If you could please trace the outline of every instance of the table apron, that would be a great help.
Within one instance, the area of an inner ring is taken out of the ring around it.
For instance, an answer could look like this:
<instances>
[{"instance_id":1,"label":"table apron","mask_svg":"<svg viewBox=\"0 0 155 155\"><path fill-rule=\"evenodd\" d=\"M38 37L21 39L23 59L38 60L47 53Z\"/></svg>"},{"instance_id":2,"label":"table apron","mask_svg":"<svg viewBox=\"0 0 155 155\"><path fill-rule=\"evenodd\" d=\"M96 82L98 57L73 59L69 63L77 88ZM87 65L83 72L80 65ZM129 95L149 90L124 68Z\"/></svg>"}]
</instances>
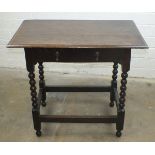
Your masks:
<instances>
[{"instance_id":1,"label":"table apron","mask_svg":"<svg viewBox=\"0 0 155 155\"><path fill-rule=\"evenodd\" d=\"M65 49L60 49L42 48L26 48L25 50L26 58L30 60L29 61L37 63L38 62L63 62L74 63L99 62L116 62L120 63L125 57L129 52L129 49L86 49L88 48L83 49L79 48L80 49L69 49L71 48Z\"/></svg>"}]
</instances>

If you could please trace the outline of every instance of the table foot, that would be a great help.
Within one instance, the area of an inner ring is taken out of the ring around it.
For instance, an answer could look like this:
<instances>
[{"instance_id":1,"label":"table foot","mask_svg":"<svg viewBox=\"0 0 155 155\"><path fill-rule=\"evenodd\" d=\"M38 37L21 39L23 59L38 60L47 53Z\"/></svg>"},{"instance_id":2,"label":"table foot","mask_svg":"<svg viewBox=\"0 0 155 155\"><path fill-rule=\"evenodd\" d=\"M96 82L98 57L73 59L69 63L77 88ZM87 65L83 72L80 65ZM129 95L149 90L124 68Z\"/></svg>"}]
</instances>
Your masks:
<instances>
[{"instance_id":1,"label":"table foot","mask_svg":"<svg viewBox=\"0 0 155 155\"><path fill-rule=\"evenodd\" d=\"M114 102L110 102L109 106L112 107L114 107Z\"/></svg>"},{"instance_id":2,"label":"table foot","mask_svg":"<svg viewBox=\"0 0 155 155\"><path fill-rule=\"evenodd\" d=\"M46 107L46 105L47 105L45 101L42 101L41 105L44 107Z\"/></svg>"},{"instance_id":3,"label":"table foot","mask_svg":"<svg viewBox=\"0 0 155 155\"><path fill-rule=\"evenodd\" d=\"M41 136L41 132L42 131L38 130L37 129L36 134L39 138Z\"/></svg>"},{"instance_id":4,"label":"table foot","mask_svg":"<svg viewBox=\"0 0 155 155\"><path fill-rule=\"evenodd\" d=\"M117 137L121 137L122 134L121 131L117 131L116 134Z\"/></svg>"}]
</instances>

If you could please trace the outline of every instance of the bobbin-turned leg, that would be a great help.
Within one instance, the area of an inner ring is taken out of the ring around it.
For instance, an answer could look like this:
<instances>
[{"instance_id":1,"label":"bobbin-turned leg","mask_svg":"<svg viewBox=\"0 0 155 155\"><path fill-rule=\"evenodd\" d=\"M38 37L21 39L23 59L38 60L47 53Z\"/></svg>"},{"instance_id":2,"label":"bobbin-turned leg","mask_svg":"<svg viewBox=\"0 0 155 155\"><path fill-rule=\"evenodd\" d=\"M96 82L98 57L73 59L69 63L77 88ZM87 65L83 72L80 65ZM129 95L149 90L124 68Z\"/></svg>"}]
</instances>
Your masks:
<instances>
[{"instance_id":1,"label":"bobbin-turned leg","mask_svg":"<svg viewBox=\"0 0 155 155\"><path fill-rule=\"evenodd\" d=\"M110 107L112 107L114 106L114 102L115 98L114 88L117 88L117 80L118 66L118 62L114 62L113 69L113 73L112 77L111 86L110 99L110 105L109 103Z\"/></svg>"},{"instance_id":2,"label":"bobbin-turned leg","mask_svg":"<svg viewBox=\"0 0 155 155\"><path fill-rule=\"evenodd\" d=\"M126 90L127 86L126 88L128 74L126 73L128 72L124 72L121 74L121 78L122 77L120 90L121 90L120 92L119 105L118 109L117 114L118 119L116 125L117 133L116 131L116 136L119 137L121 136L121 130L123 130L124 123L125 111L124 106L125 108L125 102Z\"/></svg>"},{"instance_id":3,"label":"bobbin-turned leg","mask_svg":"<svg viewBox=\"0 0 155 155\"><path fill-rule=\"evenodd\" d=\"M43 67L44 69L43 64L43 62L39 62L38 69L39 67L39 80L40 78L39 82L39 86L42 91L42 97L41 102L42 100L42 106L46 106L46 96L45 83L44 76L44 72Z\"/></svg>"},{"instance_id":4,"label":"bobbin-turned leg","mask_svg":"<svg viewBox=\"0 0 155 155\"><path fill-rule=\"evenodd\" d=\"M36 85L34 70L34 65L32 65L29 69L29 74L28 76L30 80L29 82L30 84L31 95L32 105L33 109L32 107L33 122L34 124L34 129L36 130L36 134L37 136L41 136L41 123L39 119L40 112L39 109L37 101L37 98Z\"/></svg>"}]
</instances>

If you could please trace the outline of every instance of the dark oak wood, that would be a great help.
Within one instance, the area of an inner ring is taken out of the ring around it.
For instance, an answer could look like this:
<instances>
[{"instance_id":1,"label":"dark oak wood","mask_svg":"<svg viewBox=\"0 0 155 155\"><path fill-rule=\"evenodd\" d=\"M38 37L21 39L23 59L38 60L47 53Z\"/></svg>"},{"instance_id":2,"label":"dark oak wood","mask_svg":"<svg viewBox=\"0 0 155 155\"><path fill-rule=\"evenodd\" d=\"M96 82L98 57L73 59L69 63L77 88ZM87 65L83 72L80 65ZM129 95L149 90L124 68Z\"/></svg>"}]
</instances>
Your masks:
<instances>
[{"instance_id":1,"label":"dark oak wood","mask_svg":"<svg viewBox=\"0 0 155 155\"><path fill-rule=\"evenodd\" d=\"M35 64L38 62L70 62L74 63L93 62L114 62L116 61L122 65L122 70L125 71L129 71L130 69L131 50L132 49L105 49L107 48L101 49L96 48L92 49L83 49L85 48L71 49L73 48L68 49L64 48L65 49L59 49L43 48L25 48L25 54L27 61L28 62ZM27 63L28 66L29 63ZM59 52L59 57L58 55Z\"/></svg>"},{"instance_id":2,"label":"dark oak wood","mask_svg":"<svg viewBox=\"0 0 155 155\"><path fill-rule=\"evenodd\" d=\"M148 47L138 30L133 21L101 21L89 20L85 21L65 20L28 20L24 21L8 45L8 47L17 48L24 48L25 52L26 66L29 73L32 105L32 111L34 126L37 136L41 136L41 122L52 122L75 123L116 123L116 136L120 137L124 126L125 110L125 105L126 87L128 74L126 73L130 70L131 52L131 48L148 48ZM116 102L117 115L107 116L75 116L73 115L69 116L63 115L59 116L55 115L40 115L40 105L46 106L46 92L110 92L110 106L114 106ZM114 62L111 86L49 86L45 84L43 65L43 62L83 63L100 62ZM34 68L37 63L39 64L39 89L38 98L37 95ZM117 82L118 64L120 64L122 68L120 95L117 90Z\"/></svg>"},{"instance_id":3,"label":"dark oak wood","mask_svg":"<svg viewBox=\"0 0 155 155\"><path fill-rule=\"evenodd\" d=\"M117 128L116 136L121 136L121 131L123 130L124 122L125 112L123 107L125 102L125 92L126 80L127 76L126 75L130 68L131 53L131 49L122 49L124 48L116 49L113 48L109 49L100 49L96 48L92 49L86 49L82 48L76 49L69 48L71 49L66 49L66 48L58 50L59 49L43 48L25 48L25 55L27 67L27 71L31 71L31 65L35 65L35 64L39 63L39 69L40 89L45 91L46 92L101 92L105 92L109 91L111 94L110 100L113 102L117 102L117 113L116 130ZM43 69L42 62L114 62L113 70L113 74L112 78L111 87L105 87L101 86L99 87L85 86L87 87L81 86L71 86L73 87L65 86L45 86L44 82ZM93 118L92 117L88 118L84 116L72 118L66 117L63 119L56 118L53 116L49 117L49 116L46 117L42 116L42 119L38 118L41 116L34 113L33 112L33 116L37 116L36 120L34 118L34 125L37 121L38 126L42 122L38 120L40 120L47 122L57 121L72 122L91 122L91 118L92 120L93 123L96 119L96 122L102 121L100 122L104 123L105 121L109 122L109 118L100 118L100 119L102 120L98 120L99 118ZM117 89L117 73L118 63L120 63L122 67L122 76L121 85L122 83L119 102L115 100L118 98L118 93L115 93L114 89ZM41 131L37 127L36 134L40 135Z\"/></svg>"},{"instance_id":4,"label":"dark oak wood","mask_svg":"<svg viewBox=\"0 0 155 155\"><path fill-rule=\"evenodd\" d=\"M124 108L125 104L125 100L126 92L127 86L126 88L128 74L126 73L128 72L124 72L121 74L121 78L122 76L120 91L121 89L120 95L118 107L119 107L117 112L118 118L116 125L117 132L116 133L117 136L121 136L121 130L123 130L124 124L125 109Z\"/></svg>"},{"instance_id":5,"label":"dark oak wood","mask_svg":"<svg viewBox=\"0 0 155 155\"><path fill-rule=\"evenodd\" d=\"M42 89L39 89L37 101L38 106L37 107L38 112L40 113L40 106L42 103L42 98L43 92L42 94Z\"/></svg>"},{"instance_id":6,"label":"dark oak wood","mask_svg":"<svg viewBox=\"0 0 155 155\"><path fill-rule=\"evenodd\" d=\"M113 69L113 73L112 77L111 86L110 99L110 107L113 107L114 106L115 96L114 88L117 88L117 80L118 66L118 62L114 62Z\"/></svg>"},{"instance_id":7,"label":"dark oak wood","mask_svg":"<svg viewBox=\"0 0 155 155\"><path fill-rule=\"evenodd\" d=\"M25 20L20 27L10 42L9 41L8 47L29 48L39 48L37 47L44 48L147 48L147 44L142 37L133 21L129 20Z\"/></svg>"},{"instance_id":8,"label":"dark oak wood","mask_svg":"<svg viewBox=\"0 0 155 155\"><path fill-rule=\"evenodd\" d=\"M39 106L37 99L36 85L34 70L34 65L31 65L29 69L29 74L28 76L30 80L29 82L30 84L31 95L32 105L33 109L32 107L32 113L34 125L34 128L36 131L37 136L41 136L41 130L40 132L41 128L41 122L39 121L39 117L40 113Z\"/></svg>"},{"instance_id":9,"label":"dark oak wood","mask_svg":"<svg viewBox=\"0 0 155 155\"><path fill-rule=\"evenodd\" d=\"M59 123L57 122L62 123L116 123L117 121L117 116L113 115L114 116L82 116L66 115L60 115L62 116L58 115L40 115L40 117L39 117L41 122L55 122Z\"/></svg>"},{"instance_id":10,"label":"dark oak wood","mask_svg":"<svg viewBox=\"0 0 155 155\"><path fill-rule=\"evenodd\" d=\"M44 69L43 65L43 62L39 62L38 68L39 70L39 80L40 78L39 82L39 86L41 90L42 94L42 100L41 98L42 104L42 106L46 106L46 101L45 103L46 99L46 95L45 84L44 76L44 72L43 67Z\"/></svg>"},{"instance_id":11,"label":"dark oak wood","mask_svg":"<svg viewBox=\"0 0 155 155\"><path fill-rule=\"evenodd\" d=\"M119 97L118 93L117 88L114 88L114 95L117 109L118 112L119 110Z\"/></svg>"},{"instance_id":12,"label":"dark oak wood","mask_svg":"<svg viewBox=\"0 0 155 155\"><path fill-rule=\"evenodd\" d=\"M46 86L45 88L46 92L109 92L111 91L111 87L109 86Z\"/></svg>"}]
</instances>

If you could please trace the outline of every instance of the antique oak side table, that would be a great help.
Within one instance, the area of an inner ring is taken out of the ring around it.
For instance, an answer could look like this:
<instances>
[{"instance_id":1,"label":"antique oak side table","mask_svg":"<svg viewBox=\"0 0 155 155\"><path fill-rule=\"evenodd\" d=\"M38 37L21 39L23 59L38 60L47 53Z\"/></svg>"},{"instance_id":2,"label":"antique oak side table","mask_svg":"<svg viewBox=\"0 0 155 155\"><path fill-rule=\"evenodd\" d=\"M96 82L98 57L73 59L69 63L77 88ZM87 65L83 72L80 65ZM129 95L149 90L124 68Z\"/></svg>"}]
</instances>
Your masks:
<instances>
[{"instance_id":1,"label":"antique oak side table","mask_svg":"<svg viewBox=\"0 0 155 155\"><path fill-rule=\"evenodd\" d=\"M9 48L24 48L25 52L26 66L29 73L30 85L32 105L32 111L34 127L37 136L41 136L41 122L85 123L116 123L116 136L120 137L124 126L125 108L126 87L128 74L127 73L130 69L131 49L136 48L144 49L148 47L133 21L127 20L84 20L86 21L78 20L25 20L20 27L11 40L8 45ZM118 114L110 116L78 116L70 115L72 116L64 115L44 115L40 114L40 106L46 106L46 92L110 92L110 106L113 107L116 103L117 113ZM110 86L47 86L44 79L43 62L64 62L68 63L99 62L113 62L113 72L111 84ZM118 62L122 68L120 93L118 96L117 85ZM37 63L39 64L39 87L38 96L37 94L35 77L34 68Z\"/></svg>"}]
</instances>

